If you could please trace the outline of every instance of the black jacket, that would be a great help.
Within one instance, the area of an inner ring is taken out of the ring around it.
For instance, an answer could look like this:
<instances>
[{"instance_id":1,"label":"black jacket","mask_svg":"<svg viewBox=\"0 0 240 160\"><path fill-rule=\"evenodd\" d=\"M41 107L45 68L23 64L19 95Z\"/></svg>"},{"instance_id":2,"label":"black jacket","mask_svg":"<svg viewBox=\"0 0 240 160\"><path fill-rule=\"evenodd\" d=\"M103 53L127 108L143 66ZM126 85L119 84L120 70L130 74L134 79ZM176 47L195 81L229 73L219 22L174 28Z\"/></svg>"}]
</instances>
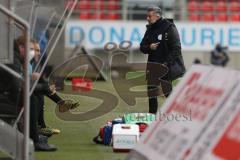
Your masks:
<instances>
[{"instance_id":1,"label":"black jacket","mask_svg":"<svg viewBox=\"0 0 240 160\"><path fill-rule=\"evenodd\" d=\"M216 49L212 51L211 54L211 64L219 66L226 66L226 64L227 64L229 60L229 56L227 54L224 50L218 50Z\"/></svg>"},{"instance_id":2,"label":"black jacket","mask_svg":"<svg viewBox=\"0 0 240 160\"><path fill-rule=\"evenodd\" d=\"M171 20L160 18L157 22L153 23L155 24L147 25L147 29L140 45L140 50L145 54L149 54L148 58L148 62L164 63L167 64L171 63L175 57L177 57L181 55L181 45L179 35L175 25L174 24ZM156 42L160 42L157 49L155 50L151 50L150 48L150 44L154 43L158 43Z\"/></svg>"},{"instance_id":3,"label":"black jacket","mask_svg":"<svg viewBox=\"0 0 240 160\"><path fill-rule=\"evenodd\" d=\"M45 81L42 76L41 76L34 90L34 93L37 94L41 94L46 95L51 94L51 93L48 82ZM31 62L32 67L34 67L31 69L35 70L35 68L38 62L33 59ZM40 66L36 72L39 73L41 69L41 63ZM34 83L32 80L32 84Z\"/></svg>"}]
</instances>

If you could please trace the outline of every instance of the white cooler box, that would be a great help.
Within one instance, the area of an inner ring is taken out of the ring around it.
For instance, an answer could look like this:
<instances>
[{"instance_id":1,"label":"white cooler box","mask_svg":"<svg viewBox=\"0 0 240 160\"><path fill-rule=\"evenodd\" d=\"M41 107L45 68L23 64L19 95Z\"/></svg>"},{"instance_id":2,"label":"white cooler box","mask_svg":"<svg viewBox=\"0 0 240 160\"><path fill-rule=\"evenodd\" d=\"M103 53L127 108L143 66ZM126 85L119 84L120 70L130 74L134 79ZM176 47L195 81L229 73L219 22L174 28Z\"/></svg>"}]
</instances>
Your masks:
<instances>
[{"instance_id":1,"label":"white cooler box","mask_svg":"<svg viewBox=\"0 0 240 160\"><path fill-rule=\"evenodd\" d=\"M128 150L132 149L139 139L139 126L135 124L115 124L113 127L112 137L113 143L113 151L130 151Z\"/></svg>"}]
</instances>

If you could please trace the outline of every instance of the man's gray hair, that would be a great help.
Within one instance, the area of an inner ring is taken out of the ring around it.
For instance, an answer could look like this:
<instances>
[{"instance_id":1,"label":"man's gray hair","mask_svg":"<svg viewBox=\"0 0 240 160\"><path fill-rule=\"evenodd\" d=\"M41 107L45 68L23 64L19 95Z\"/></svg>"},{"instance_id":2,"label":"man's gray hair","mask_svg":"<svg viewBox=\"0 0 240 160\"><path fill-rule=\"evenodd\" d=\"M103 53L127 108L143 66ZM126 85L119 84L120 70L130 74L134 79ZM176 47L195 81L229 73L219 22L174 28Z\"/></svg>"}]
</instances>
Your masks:
<instances>
[{"instance_id":1,"label":"man's gray hair","mask_svg":"<svg viewBox=\"0 0 240 160\"><path fill-rule=\"evenodd\" d=\"M161 17L162 15L162 9L160 7L156 6L151 6L147 8L147 12L153 11Z\"/></svg>"}]
</instances>

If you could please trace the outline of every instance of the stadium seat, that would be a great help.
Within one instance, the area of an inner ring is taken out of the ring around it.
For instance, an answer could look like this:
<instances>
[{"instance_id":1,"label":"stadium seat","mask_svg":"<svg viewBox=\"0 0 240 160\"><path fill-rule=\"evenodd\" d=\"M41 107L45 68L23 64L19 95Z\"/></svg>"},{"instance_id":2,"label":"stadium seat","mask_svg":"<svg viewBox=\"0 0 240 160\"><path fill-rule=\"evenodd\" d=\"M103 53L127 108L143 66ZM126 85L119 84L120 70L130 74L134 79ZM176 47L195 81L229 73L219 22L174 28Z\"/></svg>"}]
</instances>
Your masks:
<instances>
[{"instance_id":1,"label":"stadium seat","mask_svg":"<svg viewBox=\"0 0 240 160\"><path fill-rule=\"evenodd\" d=\"M239 22L240 20L240 14L233 14L229 16L230 21L237 22Z\"/></svg>"},{"instance_id":2,"label":"stadium seat","mask_svg":"<svg viewBox=\"0 0 240 160\"><path fill-rule=\"evenodd\" d=\"M227 11L227 3L224 1L218 1L216 5L216 6L215 10L219 12L226 11Z\"/></svg>"},{"instance_id":3,"label":"stadium seat","mask_svg":"<svg viewBox=\"0 0 240 160\"><path fill-rule=\"evenodd\" d=\"M215 20L220 22L224 22L228 21L228 18L227 14L221 13L220 13L216 15Z\"/></svg>"},{"instance_id":4,"label":"stadium seat","mask_svg":"<svg viewBox=\"0 0 240 160\"><path fill-rule=\"evenodd\" d=\"M106 19L112 20L116 20L120 19L120 15L116 13L110 13L106 15Z\"/></svg>"},{"instance_id":5,"label":"stadium seat","mask_svg":"<svg viewBox=\"0 0 240 160\"><path fill-rule=\"evenodd\" d=\"M91 19L91 14L88 12L83 12L82 14L81 12L79 18L84 20L89 19Z\"/></svg>"},{"instance_id":6,"label":"stadium seat","mask_svg":"<svg viewBox=\"0 0 240 160\"><path fill-rule=\"evenodd\" d=\"M200 20L203 21L209 22L214 21L214 15L209 13L201 15Z\"/></svg>"},{"instance_id":7,"label":"stadium seat","mask_svg":"<svg viewBox=\"0 0 240 160\"><path fill-rule=\"evenodd\" d=\"M120 9L119 2L115 0L109 0L107 6L106 4L106 9L109 10L116 10Z\"/></svg>"},{"instance_id":8,"label":"stadium seat","mask_svg":"<svg viewBox=\"0 0 240 160\"><path fill-rule=\"evenodd\" d=\"M207 12L213 11L214 7L214 2L210 1L205 1L201 3L201 10Z\"/></svg>"},{"instance_id":9,"label":"stadium seat","mask_svg":"<svg viewBox=\"0 0 240 160\"><path fill-rule=\"evenodd\" d=\"M88 0L83 0L78 2L78 7L76 8L79 8L81 10L90 10L91 8L91 2Z\"/></svg>"},{"instance_id":10,"label":"stadium seat","mask_svg":"<svg viewBox=\"0 0 240 160\"><path fill-rule=\"evenodd\" d=\"M104 13L100 12L101 13L94 13L91 15L91 19L99 19L102 20L106 18L104 17L106 17Z\"/></svg>"},{"instance_id":11,"label":"stadium seat","mask_svg":"<svg viewBox=\"0 0 240 160\"><path fill-rule=\"evenodd\" d=\"M199 9L199 5L200 3L196 1L192 1L188 2L188 10L189 12L194 11L198 11Z\"/></svg>"},{"instance_id":12,"label":"stadium seat","mask_svg":"<svg viewBox=\"0 0 240 160\"><path fill-rule=\"evenodd\" d=\"M200 19L200 15L195 13L191 13L193 14L189 14L188 19L190 21L199 21Z\"/></svg>"},{"instance_id":13,"label":"stadium seat","mask_svg":"<svg viewBox=\"0 0 240 160\"><path fill-rule=\"evenodd\" d=\"M102 0L97 0L93 2L92 3L91 7L92 6L91 8L95 10L103 10L104 8L104 1Z\"/></svg>"},{"instance_id":14,"label":"stadium seat","mask_svg":"<svg viewBox=\"0 0 240 160\"><path fill-rule=\"evenodd\" d=\"M240 10L240 2L235 1L231 1L233 2L230 2L230 11L233 12L239 12Z\"/></svg>"}]
</instances>

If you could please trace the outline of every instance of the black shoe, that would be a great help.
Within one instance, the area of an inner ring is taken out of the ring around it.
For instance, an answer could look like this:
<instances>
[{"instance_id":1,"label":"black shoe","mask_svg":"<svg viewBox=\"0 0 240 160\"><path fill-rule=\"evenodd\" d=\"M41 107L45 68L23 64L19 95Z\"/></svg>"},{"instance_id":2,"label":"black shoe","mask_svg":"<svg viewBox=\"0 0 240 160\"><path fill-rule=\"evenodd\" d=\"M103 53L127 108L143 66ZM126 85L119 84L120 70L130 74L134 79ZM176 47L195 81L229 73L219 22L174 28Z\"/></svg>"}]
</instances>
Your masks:
<instances>
[{"instance_id":1,"label":"black shoe","mask_svg":"<svg viewBox=\"0 0 240 160\"><path fill-rule=\"evenodd\" d=\"M50 152L55 151L58 149L53 145L52 145L45 143L36 143L35 146L35 151L49 151Z\"/></svg>"},{"instance_id":2,"label":"black shoe","mask_svg":"<svg viewBox=\"0 0 240 160\"><path fill-rule=\"evenodd\" d=\"M44 143L47 144L48 142L48 137L44 135L40 134L39 135L39 143L44 144Z\"/></svg>"}]
</instances>

